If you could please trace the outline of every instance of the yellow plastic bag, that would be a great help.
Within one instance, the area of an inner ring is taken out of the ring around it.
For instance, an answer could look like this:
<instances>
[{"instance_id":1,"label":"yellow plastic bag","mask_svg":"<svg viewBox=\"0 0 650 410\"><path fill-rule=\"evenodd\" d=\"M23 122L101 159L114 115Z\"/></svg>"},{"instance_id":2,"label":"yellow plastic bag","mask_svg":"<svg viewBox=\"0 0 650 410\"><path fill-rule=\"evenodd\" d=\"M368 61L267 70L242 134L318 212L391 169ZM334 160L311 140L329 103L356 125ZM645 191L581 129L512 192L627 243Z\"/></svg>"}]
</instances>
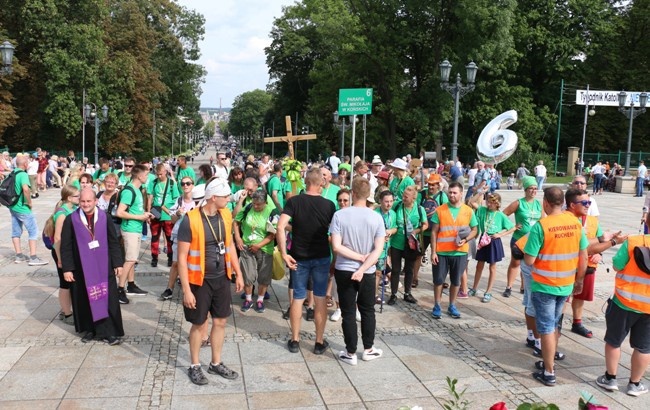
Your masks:
<instances>
[{"instance_id":1,"label":"yellow plastic bag","mask_svg":"<svg viewBox=\"0 0 650 410\"><path fill-rule=\"evenodd\" d=\"M275 246L273 256L273 261L272 280L280 280L284 278L285 274L285 264L280 251Z\"/></svg>"}]
</instances>

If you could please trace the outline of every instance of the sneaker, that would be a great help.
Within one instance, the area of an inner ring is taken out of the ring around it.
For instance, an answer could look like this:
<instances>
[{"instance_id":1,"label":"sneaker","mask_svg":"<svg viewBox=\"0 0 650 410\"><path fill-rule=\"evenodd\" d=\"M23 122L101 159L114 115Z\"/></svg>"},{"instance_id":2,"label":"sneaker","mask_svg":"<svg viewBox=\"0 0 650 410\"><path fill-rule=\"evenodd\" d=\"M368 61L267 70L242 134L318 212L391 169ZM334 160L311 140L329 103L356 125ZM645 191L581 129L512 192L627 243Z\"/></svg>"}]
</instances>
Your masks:
<instances>
[{"instance_id":1,"label":"sneaker","mask_svg":"<svg viewBox=\"0 0 650 410\"><path fill-rule=\"evenodd\" d=\"M314 354L318 355L322 355L327 349L329 347L329 343L325 340L324 339L322 343L316 342L314 348Z\"/></svg>"},{"instance_id":2,"label":"sneaker","mask_svg":"<svg viewBox=\"0 0 650 410\"><path fill-rule=\"evenodd\" d=\"M156 258L152 258L151 263L151 267L157 267L158 261L158 259Z\"/></svg>"},{"instance_id":3,"label":"sneaker","mask_svg":"<svg viewBox=\"0 0 650 410\"><path fill-rule=\"evenodd\" d=\"M532 340L527 338L526 341L526 346L530 348L534 348L535 346L535 341L533 338Z\"/></svg>"},{"instance_id":4,"label":"sneaker","mask_svg":"<svg viewBox=\"0 0 650 410\"><path fill-rule=\"evenodd\" d=\"M507 287L504 291L502 295L503 297L508 298L510 297L512 293L512 289L509 287Z\"/></svg>"},{"instance_id":5,"label":"sneaker","mask_svg":"<svg viewBox=\"0 0 650 410\"><path fill-rule=\"evenodd\" d=\"M28 256L21 253L15 255L15 259L14 262L16 263L29 262L30 260L30 258Z\"/></svg>"},{"instance_id":6,"label":"sneaker","mask_svg":"<svg viewBox=\"0 0 650 410\"><path fill-rule=\"evenodd\" d=\"M167 261L167 267L172 267L173 263L173 257L170 255L169 254Z\"/></svg>"},{"instance_id":7,"label":"sneaker","mask_svg":"<svg viewBox=\"0 0 650 410\"><path fill-rule=\"evenodd\" d=\"M341 309L337 309L331 314L330 319L331 321L336 322L341 319Z\"/></svg>"},{"instance_id":8,"label":"sneaker","mask_svg":"<svg viewBox=\"0 0 650 410\"><path fill-rule=\"evenodd\" d=\"M475 297L477 293L476 289L470 288L468 291L468 296Z\"/></svg>"},{"instance_id":9,"label":"sneaker","mask_svg":"<svg viewBox=\"0 0 650 410\"><path fill-rule=\"evenodd\" d=\"M255 305L255 311L258 313L262 313L265 311L265 307L263 302L261 301L257 301Z\"/></svg>"},{"instance_id":10,"label":"sneaker","mask_svg":"<svg viewBox=\"0 0 650 410\"><path fill-rule=\"evenodd\" d=\"M393 294L394 295L391 295L387 303L389 305L395 305L397 297Z\"/></svg>"},{"instance_id":11,"label":"sneaker","mask_svg":"<svg viewBox=\"0 0 650 410\"><path fill-rule=\"evenodd\" d=\"M269 291L265 292L264 299L265 300L269 300L270 298L270 294L267 292Z\"/></svg>"},{"instance_id":12,"label":"sneaker","mask_svg":"<svg viewBox=\"0 0 650 410\"><path fill-rule=\"evenodd\" d=\"M31 256L29 259L28 265L31 266L40 266L48 264L48 261L43 260L37 256Z\"/></svg>"},{"instance_id":13,"label":"sneaker","mask_svg":"<svg viewBox=\"0 0 650 410\"><path fill-rule=\"evenodd\" d=\"M127 286L126 290L126 294L132 296L144 296L148 294L148 292L138 287L137 284L135 284L131 286Z\"/></svg>"},{"instance_id":14,"label":"sneaker","mask_svg":"<svg viewBox=\"0 0 650 410\"><path fill-rule=\"evenodd\" d=\"M600 375L596 380L596 384L601 387L609 391L618 391L619 389L616 379L612 379L608 380L606 376L607 375Z\"/></svg>"},{"instance_id":15,"label":"sneaker","mask_svg":"<svg viewBox=\"0 0 650 410\"><path fill-rule=\"evenodd\" d=\"M95 337L95 332L89 331L84 334L85 335L81 338L81 342L83 343L87 343L93 341Z\"/></svg>"},{"instance_id":16,"label":"sneaker","mask_svg":"<svg viewBox=\"0 0 650 410\"><path fill-rule=\"evenodd\" d=\"M368 361L376 359L382 356L383 354L383 350L372 347L370 350L364 350L363 354L362 355L362 360L364 361Z\"/></svg>"},{"instance_id":17,"label":"sneaker","mask_svg":"<svg viewBox=\"0 0 650 410\"><path fill-rule=\"evenodd\" d=\"M243 312L247 312L251 308L253 304L252 300L245 300L242 305L240 310Z\"/></svg>"},{"instance_id":18,"label":"sneaker","mask_svg":"<svg viewBox=\"0 0 650 410\"><path fill-rule=\"evenodd\" d=\"M626 393L631 396L637 397L648 392L648 389L641 381L638 386L632 383L628 384Z\"/></svg>"},{"instance_id":19,"label":"sneaker","mask_svg":"<svg viewBox=\"0 0 650 410\"><path fill-rule=\"evenodd\" d=\"M298 353L300 349L299 346L299 342L294 340L289 340L287 344L288 346L288 350L292 353Z\"/></svg>"},{"instance_id":20,"label":"sneaker","mask_svg":"<svg viewBox=\"0 0 650 410\"><path fill-rule=\"evenodd\" d=\"M357 355L355 354L351 354L351 355L345 350L341 351L338 356L341 361L350 365L357 365Z\"/></svg>"},{"instance_id":21,"label":"sneaker","mask_svg":"<svg viewBox=\"0 0 650 410\"><path fill-rule=\"evenodd\" d=\"M538 360L540 361L536 361L534 365L536 369L541 370L545 370L544 361L542 360ZM555 365L554 363L553 369L555 370Z\"/></svg>"},{"instance_id":22,"label":"sneaker","mask_svg":"<svg viewBox=\"0 0 650 410\"><path fill-rule=\"evenodd\" d=\"M361 315L359 310L357 308L356 312L356 316L355 318L357 322L361 322Z\"/></svg>"},{"instance_id":23,"label":"sneaker","mask_svg":"<svg viewBox=\"0 0 650 410\"><path fill-rule=\"evenodd\" d=\"M432 310L432 317L435 319L440 319L441 317L441 307L439 304L435 304Z\"/></svg>"},{"instance_id":24,"label":"sneaker","mask_svg":"<svg viewBox=\"0 0 650 410\"><path fill-rule=\"evenodd\" d=\"M118 295L119 303L122 304L129 304L130 301L129 300L126 294L126 292L124 288L118 288Z\"/></svg>"},{"instance_id":25,"label":"sneaker","mask_svg":"<svg viewBox=\"0 0 650 410\"><path fill-rule=\"evenodd\" d=\"M312 308L307 308L306 316L306 320L309 321L313 321L314 319L314 309Z\"/></svg>"},{"instance_id":26,"label":"sneaker","mask_svg":"<svg viewBox=\"0 0 650 410\"><path fill-rule=\"evenodd\" d=\"M161 295L161 299L163 300L167 300L171 299L173 294L173 290L169 288L167 288Z\"/></svg>"},{"instance_id":27,"label":"sneaker","mask_svg":"<svg viewBox=\"0 0 650 410\"><path fill-rule=\"evenodd\" d=\"M74 318L72 314L68 316L63 318L62 320L65 324L74 326Z\"/></svg>"},{"instance_id":28,"label":"sneaker","mask_svg":"<svg viewBox=\"0 0 650 410\"><path fill-rule=\"evenodd\" d=\"M118 338L114 336L108 336L104 338L103 337L103 341L110 346L115 346L120 344L121 342L122 341Z\"/></svg>"},{"instance_id":29,"label":"sneaker","mask_svg":"<svg viewBox=\"0 0 650 410\"><path fill-rule=\"evenodd\" d=\"M224 378L231 380L238 378L238 373L230 369L222 363L217 364L219 365L214 365L210 362L208 369L208 373L222 376Z\"/></svg>"},{"instance_id":30,"label":"sneaker","mask_svg":"<svg viewBox=\"0 0 650 410\"><path fill-rule=\"evenodd\" d=\"M491 301L492 297L493 296L489 293L485 293L482 299L482 302L485 303L489 303Z\"/></svg>"},{"instance_id":31,"label":"sneaker","mask_svg":"<svg viewBox=\"0 0 650 410\"><path fill-rule=\"evenodd\" d=\"M150 238L146 235L142 235L141 240L142 241L148 241L149 239Z\"/></svg>"},{"instance_id":32,"label":"sneaker","mask_svg":"<svg viewBox=\"0 0 650 410\"><path fill-rule=\"evenodd\" d=\"M450 304L448 308L448 313L452 318L457 319L461 317L461 314L457 308L454 304Z\"/></svg>"},{"instance_id":33,"label":"sneaker","mask_svg":"<svg viewBox=\"0 0 650 410\"><path fill-rule=\"evenodd\" d=\"M547 386L555 386L556 384L556 379L555 375L545 375L544 370L540 370L540 371L533 373L532 372L533 379L534 378Z\"/></svg>"},{"instance_id":34,"label":"sneaker","mask_svg":"<svg viewBox=\"0 0 650 410\"><path fill-rule=\"evenodd\" d=\"M384 302L381 296L377 295L375 298L375 304L382 305Z\"/></svg>"},{"instance_id":35,"label":"sneaker","mask_svg":"<svg viewBox=\"0 0 650 410\"><path fill-rule=\"evenodd\" d=\"M457 298L460 299L468 299L469 296L467 292L462 292L464 291L459 290L457 294Z\"/></svg>"},{"instance_id":36,"label":"sneaker","mask_svg":"<svg viewBox=\"0 0 650 410\"><path fill-rule=\"evenodd\" d=\"M290 308L287 309L287 310L283 312L282 317L285 320L289 320L290 318Z\"/></svg>"},{"instance_id":37,"label":"sneaker","mask_svg":"<svg viewBox=\"0 0 650 410\"><path fill-rule=\"evenodd\" d=\"M404 295L404 300L405 302L414 304L417 303L417 300L413 297L411 293L407 293L405 294Z\"/></svg>"},{"instance_id":38,"label":"sneaker","mask_svg":"<svg viewBox=\"0 0 650 410\"><path fill-rule=\"evenodd\" d=\"M424 256L423 254L421 262L423 264L427 264L428 262L428 258L425 254Z\"/></svg>"},{"instance_id":39,"label":"sneaker","mask_svg":"<svg viewBox=\"0 0 650 410\"><path fill-rule=\"evenodd\" d=\"M190 379L194 384L199 385L206 385L208 382L207 378L204 375L200 366L191 366L188 371L188 375Z\"/></svg>"}]
</instances>

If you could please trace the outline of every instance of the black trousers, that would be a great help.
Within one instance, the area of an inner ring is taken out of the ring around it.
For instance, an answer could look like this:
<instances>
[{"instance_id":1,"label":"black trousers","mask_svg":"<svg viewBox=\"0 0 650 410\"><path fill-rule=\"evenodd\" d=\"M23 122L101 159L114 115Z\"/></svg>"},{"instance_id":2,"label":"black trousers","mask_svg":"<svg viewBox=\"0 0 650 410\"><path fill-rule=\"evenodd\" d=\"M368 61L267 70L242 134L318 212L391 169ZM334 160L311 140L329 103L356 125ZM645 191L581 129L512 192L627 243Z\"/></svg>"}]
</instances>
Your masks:
<instances>
[{"instance_id":1,"label":"black trousers","mask_svg":"<svg viewBox=\"0 0 650 410\"><path fill-rule=\"evenodd\" d=\"M401 273L402 263L402 257L404 260L404 293L406 294L411 292L412 283L414 272L414 264L417 257L421 257L417 253L410 250L410 249L401 250L392 247L390 250L391 254L392 271L391 276L391 295L396 295L398 290L400 273Z\"/></svg>"},{"instance_id":2,"label":"black trousers","mask_svg":"<svg viewBox=\"0 0 650 410\"><path fill-rule=\"evenodd\" d=\"M375 274L364 274L361 281L353 281L351 278L353 272L336 270L335 275L339 300L339 304L342 315L342 327L347 353L356 353L358 341L358 337L356 319L356 310L358 306L361 317L361 332L364 349L368 349L373 348L376 324L374 305L375 301Z\"/></svg>"}]
</instances>

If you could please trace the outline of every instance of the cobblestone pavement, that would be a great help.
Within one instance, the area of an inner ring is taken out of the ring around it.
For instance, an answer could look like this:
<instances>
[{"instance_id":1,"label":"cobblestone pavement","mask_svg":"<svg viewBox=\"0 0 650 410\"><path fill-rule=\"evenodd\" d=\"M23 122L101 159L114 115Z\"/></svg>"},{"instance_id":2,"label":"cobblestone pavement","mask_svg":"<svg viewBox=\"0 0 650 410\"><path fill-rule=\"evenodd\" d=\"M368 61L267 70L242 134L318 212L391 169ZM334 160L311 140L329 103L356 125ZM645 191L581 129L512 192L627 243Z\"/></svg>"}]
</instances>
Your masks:
<instances>
[{"instance_id":1,"label":"cobblestone pavement","mask_svg":"<svg viewBox=\"0 0 650 410\"><path fill-rule=\"evenodd\" d=\"M148 242L143 242L141 261L135 276L140 286L151 293L122 306L126 335L121 346L109 347L100 342L82 343L72 327L58 321L57 278L53 263L38 268L13 263L13 250L7 235L0 240L0 392L0 408L198 408L272 408L389 409L418 405L426 409L438 409L451 397L446 388L446 376L456 378L472 409L484 409L501 400L511 409L524 402L554 402L562 408L575 408L582 391L613 409L648 407L648 397L633 398L621 392L608 393L595 386L594 379L604 371L603 338L605 330L603 307L613 287L612 251L606 252L597 277L596 301L585 304L585 325L595 332L592 340L565 331L559 345L568 358L557 363L558 386L552 388L541 385L531 377L536 359L524 344L526 335L519 293L503 299L500 294L505 284L506 263L499 264L492 302L484 305L478 297L458 301L463 318L434 320L430 314L433 303L430 264L422 265L419 287L414 290L417 306L400 301L394 306L387 306L377 317L376 346L384 350L382 359L350 366L335 359L344 345L340 323L327 322L326 337L332 346L322 357L312 354L314 340L313 323L303 321L300 354L291 354L285 349L290 327L280 314L287 305L286 279L274 282L265 314L239 311L240 298L233 292L233 313L228 323L222 359L241 376L232 382L207 374L210 384L199 387L190 383L186 374L189 362L188 325L183 318L182 297L177 288L171 301L160 301L157 297L166 286L168 268L149 268ZM608 193L597 197L604 229L637 233L642 199ZM58 193L47 191L36 202L36 214L41 223L51 211ZM628 380L631 349L625 344L618 375L621 390ZM504 205L519 197L522 191L502 191ZM8 212L2 209L0 231L10 231ZM205 366L210 360L209 349L202 349L201 360ZM39 256L51 259L39 243ZM563 325L567 330L571 319L570 311ZM470 263L469 277L473 279L474 263Z\"/></svg>"}]
</instances>

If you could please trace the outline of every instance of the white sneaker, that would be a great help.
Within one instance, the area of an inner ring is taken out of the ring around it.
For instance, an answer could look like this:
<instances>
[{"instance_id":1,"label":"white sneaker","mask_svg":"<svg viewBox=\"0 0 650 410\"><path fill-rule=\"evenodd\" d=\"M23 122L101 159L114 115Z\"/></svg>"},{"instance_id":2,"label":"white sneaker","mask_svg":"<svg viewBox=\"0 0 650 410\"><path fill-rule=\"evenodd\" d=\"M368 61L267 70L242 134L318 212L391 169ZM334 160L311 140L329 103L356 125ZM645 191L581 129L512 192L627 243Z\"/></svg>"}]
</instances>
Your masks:
<instances>
[{"instance_id":1,"label":"white sneaker","mask_svg":"<svg viewBox=\"0 0 650 410\"><path fill-rule=\"evenodd\" d=\"M382 356L383 354L383 350L372 347L370 350L364 350L363 354L362 355L362 360L367 361L373 360L378 358Z\"/></svg>"},{"instance_id":2,"label":"white sneaker","mask_svg":"<svg viewBox=\"0 0 650 410\"><path fill-rule=\"evenodd\" d=\"M361 322L361 315L359 310L357 308L356 313L356 320L357 322Z\"/></svg>"},{"instance_id":3,"label":"white sneaker","mask_svg":"<svg viewBox=\"0 0 650 410\"><path fill-rule=\"evenodd\" d=\"M355 354L350 355L347 351L344 350L339 352L339 358L341 361L351 365L357 365L357 355Z\"/></svg>"},{"instance_id":4,"label":"white sneaker","mask_svg":"<svg viewBox=\"0 0 650 410\"><path fill-rule=\"evenodd\" d=\"M330 317L330 320L336 322L340 320L341 316L341 311L340 309L336 309L332 314Z\"/></svg>"}]
</instances>

